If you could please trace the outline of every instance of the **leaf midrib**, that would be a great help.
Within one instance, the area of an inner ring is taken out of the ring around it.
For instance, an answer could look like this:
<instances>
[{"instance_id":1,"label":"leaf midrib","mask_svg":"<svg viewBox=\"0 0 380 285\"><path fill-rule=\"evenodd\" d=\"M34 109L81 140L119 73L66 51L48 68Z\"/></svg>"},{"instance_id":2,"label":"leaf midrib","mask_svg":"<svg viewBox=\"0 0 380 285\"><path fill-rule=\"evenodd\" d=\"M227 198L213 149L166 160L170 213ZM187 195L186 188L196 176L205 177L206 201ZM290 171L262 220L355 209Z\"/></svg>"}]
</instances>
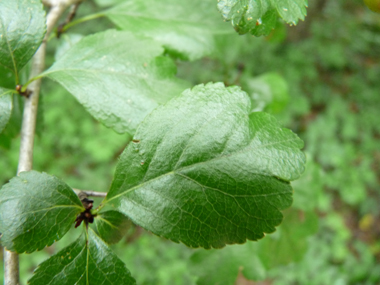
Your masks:
<instances>
[{"instance_id":1,"label":"leaf midrib","mask_svg":"<svg viewBox=\"0 0 380 285\"><path fill-rule=\"evenodd\" d=\"M186 176L187 175L176 173L182 171L195 166L198 165L209 163L213 161L217 161L217 160L232 156L240 153L251 147L249 143L248 145L240 150L226 155L222 155L209 160L200 162L190 165L177 169L171 171L139 184L128 189L116 195L109 199L105 198L104 204L105 204L117 198L135 190L143 186L161 178L172 174L177 174L182 176ZM274 145L285 142L298 140L298 138L292 138L294 139L282 140L280 141L259 146L260 147L254 148L256 149L268 146L269 145ZM253 173L255 174L259 174L265 176L270 176L263 173ZM189 179L191 179L190 176Z\"/></svg>"},{"instance_id":2,"label":"leaf midrib","mask_svg":"<svg viewBox=\"0 0 380 285\"><path fill-rule=\"evenodd\" d=\"M10 57L11 55L12 63L14 68L13 72L14 71L16 75L17 77L18 71L17 73L17 68L14 56L12 52L12 50L10 46L10 42L8 41L7 32L5 29L5 26L2 17L0 17L1 24L2 28L2 33L5 39L5 41L7 45L9 51ZM2 65L4 66L3 63Z\"/></svg>"}]
</instances>

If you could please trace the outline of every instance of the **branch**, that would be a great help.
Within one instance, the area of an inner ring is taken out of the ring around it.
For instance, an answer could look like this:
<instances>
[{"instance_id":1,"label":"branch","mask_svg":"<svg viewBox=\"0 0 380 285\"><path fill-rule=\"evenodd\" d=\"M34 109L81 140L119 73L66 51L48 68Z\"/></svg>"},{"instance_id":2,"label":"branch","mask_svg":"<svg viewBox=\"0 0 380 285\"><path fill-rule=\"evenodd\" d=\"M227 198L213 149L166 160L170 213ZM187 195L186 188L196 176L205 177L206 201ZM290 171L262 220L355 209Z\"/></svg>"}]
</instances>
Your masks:
<instances>
[{"instance_id":1,"label":"branch","mask_svg":"<svg viewBox=\"0 0 380 285\"><path fill-rule=\"evenodd\" d=\"M65 21L57 27L57 38L59 38L64 31L63 29L65 25L66 25L72 21L76 14L78 8L81 3L82 2L78 2L78 3L72 5L70 9L70 11Z\"/></svg>"},{"instance_id":2,"label":"branch","mask_svg":"<svg viewBox=\"0 0 380 285\"><path fill-rule=\"evenodd\" d=\"M79 193L84 192L87 196L96 197L106 197L107 195L107 193L105 192L98 192L90 190L82 190L74 188L73 187L74 192L78 195Z\"/></svg>"},{"instance_id":3,"label":"branch","mask_svg":"<svg viewBox=\"0 0 380 285\"><path fill-rule=\"evenodd\" d=\"M38 103L41 82L41 78L29 84L29 90L31 91L31 95L25 99L24 111L23 115L21 131L19 160L17 174L23 171L28 171L32 169L33 149L34 138L36 122ZM43 42L33 57L30 78L34 77L41 73L44 69L46 49L46 42L48 37L59 18L66 9L71 5L83 1L81 0L44 0L44 3L51 7L46 19L47 29ZM19 279L19 260L17 254L4 249L4 285L15 285L20 284Z\"/></svg>"}]
</instances>

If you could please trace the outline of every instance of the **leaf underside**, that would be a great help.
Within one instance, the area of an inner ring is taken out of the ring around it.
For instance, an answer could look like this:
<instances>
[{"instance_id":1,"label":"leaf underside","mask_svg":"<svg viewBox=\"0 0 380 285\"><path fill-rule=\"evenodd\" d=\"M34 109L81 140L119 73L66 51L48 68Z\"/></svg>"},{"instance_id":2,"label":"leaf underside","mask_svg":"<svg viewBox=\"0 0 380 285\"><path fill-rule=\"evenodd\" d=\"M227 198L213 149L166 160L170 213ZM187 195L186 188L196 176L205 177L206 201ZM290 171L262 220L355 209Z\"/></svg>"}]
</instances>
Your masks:
<instances>
[{"instance_id":1,"label":"leaf underside","mask_svg":"<svg viewBox=\"0 0 380 285\"><path fill-rule=\"evenodd\" d=\"M157 234L177 242L181 241L190 247L219 248L231 243L244 243L246 239L255 240L262 238L265 233L273 232L282 219L281 210L289 207L292 201L292 189L288 181L297 179L304 169L305 157L300 150L304 143L289 130L280 128L275 119L267 114L259 112L250 114L250 102L248 96L237 87L226 88L222 83L198 85L153 111L140 125L131 144L125 150L120 159L111 188L105 201L131 218L133 222Z\"/></svg>"},{"instance_id":2,"label":"leaf underside","mask_svg":"<svg viewBox=\"0 0 380 285\"><path fill-rule=\"evenodd\" d=\"M70 285L75 284L82 285L108 285L123 284L127 285L136 284L136 282L124 264L100 238L90 228L87 235L82 235L73 243L48 259L38 266L28 284L34 285L47 284L51 284Z\"/></svg>"},{"instance_id":3,"label":"leaf underside","mask_svg":"<svg viewBox=\"0 0 380 285\"><path fill-rule=\"evenodd\" d=\"M19 176L12 178L9 183L4 185L0 190L0 221L1 243L9 250L19 253L25 252L30 253L36 250L40 250L63 237L73 224L77 215L84 209L79 199L72 189L59 179L53 176L35 171L21 172Z\"/></svg>"},{"instance_id":4,"label":"leaf underside","mask_svg":"<svg viewBox=\"0 0 380 285\"><path fill-rule=\"evenodd\" d=\"M139 37L127 32L110 30L85 37L67 51L45 72L40 76L46 76L56 81L76 97L79 102L97 119L107 126L120 133L134 133L137 126L147 114L151 112L157 105L165 102L170 98L185 89L187 84L174 77L176 70L174 63L169 58L160 56L163 52L162 46L151 39Z\"/></svg>"}]
</instances>

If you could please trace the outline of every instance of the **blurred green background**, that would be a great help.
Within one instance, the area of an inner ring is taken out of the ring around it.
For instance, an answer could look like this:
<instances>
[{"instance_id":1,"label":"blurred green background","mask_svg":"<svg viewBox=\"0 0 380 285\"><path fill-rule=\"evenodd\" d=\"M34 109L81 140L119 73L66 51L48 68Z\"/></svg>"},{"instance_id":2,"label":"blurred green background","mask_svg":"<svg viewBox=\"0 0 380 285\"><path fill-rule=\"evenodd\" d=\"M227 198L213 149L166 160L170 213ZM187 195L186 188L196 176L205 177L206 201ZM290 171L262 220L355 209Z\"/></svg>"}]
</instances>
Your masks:
<instances>
[{"instance_id":1,"label":"blurred green background","mask_svg":"<svg viewBox=\"0 0 380 285\"><path fill-rule=\"evenodd\" d=\"M263 38L233 34L216 37L216 51L210 56L194 62L177 61L178 76L196 84L222 80L228 85L240 85L251 97L255 110L264 110L275 115L282 125L293 130L304 140L308 161L306 170L301 179L294 182L294 204L277 232L256 243L248 243L253 258L260 257L258 263L239 266L223 284L256 284L380 284L380 38L380 15L369 11L360 0L310 0L307 19L293 28L279 22L277 28L270 36ZM118 157L130 139L129 134L119 135L95 121L73 97L57 84L44 79L42 90L34 152L34 169L58 176L74 188L108 191ZM115 251L126 264L139 284L214 284L209 275L220 274L220 269L229 268L226 262L239 246L229 247L218 252L192 249L159 238L138 227L132 227L124 240L114 246ZM19 148L19 121L23 100L16 97L13 116L6 130L0 137L0 183L4 184L16 174ZM71 231L63 240L42 251L20 256L22 285L30 277L36 265L74 240L78 233ZM71 34L87 34L113 27L105 18L85 23L70 30ZM66 34L60 40L54 39L49 43L48 65L53 62L55 49L75 39L75 35ZM87 1L79 8L78 17L101 10L94 2ZM0 69L0 86L14 88L14 82L9 72ZM254 266L254 275L243 270ZM251 275L261 283L247 281ZM279 245L275 249L271 240ZM0 281L3 277L1 264ZM23 76L27 78L27 67Z\"/></svg>"}]
</instances>

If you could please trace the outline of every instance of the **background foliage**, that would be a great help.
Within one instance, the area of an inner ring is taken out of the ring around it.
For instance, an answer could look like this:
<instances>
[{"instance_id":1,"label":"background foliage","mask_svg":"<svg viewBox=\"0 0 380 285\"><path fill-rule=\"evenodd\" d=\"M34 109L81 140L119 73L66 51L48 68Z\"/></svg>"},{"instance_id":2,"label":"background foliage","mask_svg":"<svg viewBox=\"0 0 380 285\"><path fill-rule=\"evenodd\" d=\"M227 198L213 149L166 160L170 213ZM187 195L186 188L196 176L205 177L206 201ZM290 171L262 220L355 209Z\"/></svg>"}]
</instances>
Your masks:
<instances>
[{"instance_id":1,"label":"background foliage","mask_svg":"<svg viewBox=\"0 0 380 285\"><path fill-rule=\"evenodd\" d=\"M277 21L275 31L264 39L228 33L214 35L216 49L207 57L191 62L177 60L178 76L195 84L222 80L228 85L237 84L250 93L256 109L264 109L276 116L284 126L294 130L304 141L308 159L307 168L301 179L294 182L294 203L278 230L261 241L240 246L230 246L219 252L192 249L161 239L133 225L124 239L113 247L140 284L207 284L221 280L208 280L212 268L228 268L232 271L223 280L229 284L238 278L239 283L245 279L266 280L271 284L330 284L332 280L339 284L376 284L380 282L380 227L378 223L380 198L380 126L378 117L380 105L380 17L367 9L359 0L320 0L311 2L306 20L293 28ZM129 135L120 135L96 122L73 97L59 85L44 79L38 125L39 136L35 140L34 169L56 175L72 187L102 191L107 191L119 155L130 139ZM14 109L10 123L0 137L0 183L5 183L16 174L19 142L17 138L22 100L15 96ZM71 231L60 242L39 252L21 256L21 276L23 285L31 275L36 265L76 239L78 233ZM53 39L49 44L50 54L46 64L53 63L55 48L70 43L78 36L113 27L110 21L102 18L73 28L59 40ZM87 0L79 9L79 16L99 11L100 7L116 1L97 0L97 5ZM0 69L1 86L14 88L14 82L7 71ZM239 258L248 250L255 253L249 257ZM27 79L27 67L22 75ZM295 228L294 223L303 225Z\"/></svg>"}]
</instances>

